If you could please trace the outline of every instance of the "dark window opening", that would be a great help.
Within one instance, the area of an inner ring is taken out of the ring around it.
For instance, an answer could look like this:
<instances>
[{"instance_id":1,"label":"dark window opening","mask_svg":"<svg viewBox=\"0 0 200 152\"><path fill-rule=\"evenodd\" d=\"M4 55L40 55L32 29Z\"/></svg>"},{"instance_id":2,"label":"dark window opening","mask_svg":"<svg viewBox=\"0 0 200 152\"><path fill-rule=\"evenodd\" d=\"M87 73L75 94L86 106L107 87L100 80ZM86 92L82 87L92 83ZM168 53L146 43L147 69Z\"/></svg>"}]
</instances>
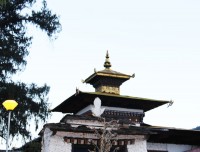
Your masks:
<instances>
[{"instance_id":1,"label":"dark window opening","mask_svg":"<svg viewBox=\"0 0 200 152\"><path fill-rule=\"evenodd\" d=\"M89 150L93 151L95 147L92 145L84 145L76 144L72 144L72 152L90 152L87 150Z\"/></svg>"},{"instance_id":2,"label":"dark window opening","mask_svg":"<svg viewBox=\"0 0 200 152\"><path fill-rule=\"evenodd\" d=\"M72 152L88 152L88 150L94 151L95 150L95 146L91 145L87 145L73 144L72 147ZM111 152L129 152L127 150L127 146L113 146L110 151ZM98 152L97 148L96 151L97 152Z\"/></svg>"}]
</instances>

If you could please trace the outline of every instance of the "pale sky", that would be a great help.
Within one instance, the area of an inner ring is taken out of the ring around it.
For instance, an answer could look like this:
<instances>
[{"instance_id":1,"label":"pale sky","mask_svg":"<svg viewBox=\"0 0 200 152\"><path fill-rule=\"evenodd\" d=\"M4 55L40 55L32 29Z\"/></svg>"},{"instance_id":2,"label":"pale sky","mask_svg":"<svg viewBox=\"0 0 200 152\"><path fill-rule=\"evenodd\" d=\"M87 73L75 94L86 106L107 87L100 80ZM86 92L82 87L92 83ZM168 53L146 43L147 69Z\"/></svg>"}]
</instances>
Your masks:
<instances>
[{"instance_id":1,"label":"pale sky","mask_svg":"<svg viewBox=\"0 0 200 152\"><path fill-rule=\"evenodd\" d=\"M24 72L18 74L16 79L30 83L42 84L47 83L51 88L49 95L49 102L53 108L75 93L76 86L82 91L94 91L93 87L88 84L83 84L80 80L86 78L94 72L94 68L102 71L107 49L110 55L110 60L112 64L112 69L123 73L130 74L135 73L136 77L124 83L121 87L121 95L125 95L155 99L166 100L174 100L173 106L169 107L165 105L150 111L145 114L144 122L152 125L191 129L200 125L200 39L200 0L109 0L76 0L72 1L66 0L62 0L53 1L48 0L48 5L52 10L60 16L60 21L62 25L62 30L57 40L52 41L42 32L31 27L28 33L33 34L34 38L33 44L30 49L30 54L28 58L28 64ZM57 122L63 117L56 112L48 122Z\"/></svg>"}]
</instances>

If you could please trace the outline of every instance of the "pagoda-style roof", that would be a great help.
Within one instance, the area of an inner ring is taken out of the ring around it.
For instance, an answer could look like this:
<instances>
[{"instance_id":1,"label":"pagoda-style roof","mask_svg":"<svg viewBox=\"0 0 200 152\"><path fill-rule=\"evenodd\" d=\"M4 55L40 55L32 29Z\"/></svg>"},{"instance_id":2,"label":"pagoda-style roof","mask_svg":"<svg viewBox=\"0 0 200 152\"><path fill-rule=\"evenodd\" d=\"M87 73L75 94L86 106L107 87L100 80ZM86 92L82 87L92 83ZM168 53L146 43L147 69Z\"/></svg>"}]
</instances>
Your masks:
<instances>
[{"instance_id":1,"label":"pagoda-style roof","mask_svg":"<svg viewBox=\"0 0 200 152\"><path fill-rule=\"evenodd\" d=\"M94 73L84 80L85 83L88 83L94 86L96 92L108 93L115 94L120 94L120 85L131 78L132 77L134 77L134 75L131 76L131 75L124 74L120 72L115 71L111 69L111 64L109 59L109 55L107 51L106 57L106 61L105 59L104 65L105 69L100 71L96 71L95 69Z\"/></svg>"},{"instance_id":2,"label":"pagoda-style roof","mask_svg":"<svg viewBox=\"0 0 200 152\"><path fill-rule=\"evenodd\" d=\"M144 98L135 97L118 95L116 94L110 94L98 92L85 92L77 91L77 93L76 93L67 99L59 105L52 110L52 112L72 113L76 114L78 112L84 108L88 106L93 104L95 98L98 97L102 100L101 101L102 106L113 107L121 108L134 109L140 109L144 111L145 112L165 104L170 103L169 101L160 100L156 100Z\"/></svg>"}]
</instances>

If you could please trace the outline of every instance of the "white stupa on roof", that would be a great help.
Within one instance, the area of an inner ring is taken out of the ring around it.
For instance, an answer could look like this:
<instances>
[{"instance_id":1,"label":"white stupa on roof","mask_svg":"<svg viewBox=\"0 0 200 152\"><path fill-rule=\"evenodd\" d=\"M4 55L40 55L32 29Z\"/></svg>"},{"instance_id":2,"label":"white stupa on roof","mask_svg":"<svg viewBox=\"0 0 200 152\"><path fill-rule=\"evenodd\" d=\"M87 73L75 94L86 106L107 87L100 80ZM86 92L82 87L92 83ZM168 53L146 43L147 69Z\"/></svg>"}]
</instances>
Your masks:
<instances>
[{"instance_id":1,"label":"white stupa on roof","mask_svg":"<svg viewBox=\"0 0 200 152\"><path fill-rule=\"evenodd\" d=\"M92 110L93 115L97 117L100 117L103 112L104 112L105 108L101 108L101 102L100 98L96 97L94 101L94 104L91 110Z\"/></svg>"}]
</instances>

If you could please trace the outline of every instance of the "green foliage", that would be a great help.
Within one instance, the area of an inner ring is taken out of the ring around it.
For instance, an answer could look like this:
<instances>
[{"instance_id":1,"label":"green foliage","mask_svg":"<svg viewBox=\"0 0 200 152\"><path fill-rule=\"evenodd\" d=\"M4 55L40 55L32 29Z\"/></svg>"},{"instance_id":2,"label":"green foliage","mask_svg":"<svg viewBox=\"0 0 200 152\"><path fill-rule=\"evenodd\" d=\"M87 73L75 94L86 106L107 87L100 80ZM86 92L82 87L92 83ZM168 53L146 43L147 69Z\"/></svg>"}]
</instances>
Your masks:
<instances>
[{"instance_id":1,"label":"green foliage","mask_svg":"<svg viewBox=\"0 0 200 152\"><path fill-rule=\"evenodd\" d=\"M6 4L7 2L7 0L0 0L0 5L2 6Z\"/></svg>"},{"instance_id":2,"label":"green foliage","mask_svg":"<svg viewBox=\"0 0 200 152\"><path fill-rule=\"evenodd\" d=\"M5 134L7 129L7 120L8 114L2 106L2 102L8 99L15 99L19 104L17 108L13 111L12 116L11 126L10 133L12 137L20 135L25 139L31 137L30 130L26 129L30 125L30 121L34 120L35 124L35 129L37 129L39 121L45 122L49 115L48 108L47 95L49 91L49 87L45 84L44 86L38 86L34 83L30 84L26 84L22 82L14 82L12 79L12 75L24 69L26 65L26 58L29 53L29 47L32 42L32 37L27 35L27 24L31 24L46 32L49 37L54 38L56 34L61 30L61 26L58 19L57 15L52 13L48 8L45 0L42 1L41 7L36 10L34 9L34 5L37 1L37 5L41 1L31 0L7 0L5 5L0 5L0 125L0 137L5 138Z\"/></svg>"},{"instance_id":3,"label":"green foliage","mask_svg":"<svg viewBox=\"0 0 200 152\"><path fill-rule=\"evenodd\" d=\"M31 135L28 129L27 129L30 124L28 123L32 120L36 121L35 122L36 128L37 130L39 121L45 121L49 114L48 113L48 105L46 96L50 88L46 85L39 87L34 84L27 85L27 84L19 82L15 83L13 82L8 83L2 82L4 83L0 83L1 88L0 93L0 101L4 101L5 99L9 99L11 95L12 96L11 98L17 100L18 104L17 108L12 112L11 126L10 131L10 135L14 137L15 135L19 134L23 136L24 137L30 137ZM1 109L0 114L1 114L0 121L1 127L0 125L1 135L4 137L6 133L7 127L8 113L1 105Z\"/></svg>"},{"instance_id":4,"label":"green foliage","mask_svg":"<svg viewBox=\"0 0 200 152\"><path fill-rule=\"evenodd\" d=\"M39 143L34 142L36 143L32 143L28 146L30 147L28 147L24 150L22 151L25 152L41 152L41 143L37 142Z\"/></svg>"},{"instance_id":5,"label":"green foliage","mask_svg":"<svg viewBox=\"0 0 200 152\"><path fill-rule=\"evenodd\" d=\"M39 140L37 141L32 141L28 143L22 148L22 152L41 152L41 141Z\"/></svg>"}]
</instances>

